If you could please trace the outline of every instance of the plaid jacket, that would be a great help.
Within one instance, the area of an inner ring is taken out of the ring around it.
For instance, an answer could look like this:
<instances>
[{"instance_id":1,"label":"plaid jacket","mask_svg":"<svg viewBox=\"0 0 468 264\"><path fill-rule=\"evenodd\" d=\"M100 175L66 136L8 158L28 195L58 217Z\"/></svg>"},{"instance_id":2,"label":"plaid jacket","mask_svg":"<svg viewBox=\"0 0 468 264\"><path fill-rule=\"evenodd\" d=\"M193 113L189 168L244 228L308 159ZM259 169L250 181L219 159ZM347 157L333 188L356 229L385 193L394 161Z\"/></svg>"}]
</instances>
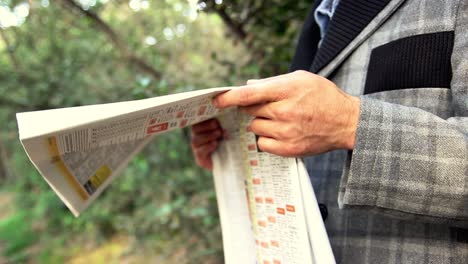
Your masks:
<instances>
[{"instance_id":1,"label":"plaid jacket","mask_svg":"<svg viewBox=\"0 0 468 264\"><path fill-rule=\"evenodd\" d=\"M327 77L348 93L361 97L361 108L355 148L352 152L335 151L305 159L319 201L328 207L328 217L325 222L337 262L344 263L468 263L468 0L341 0L319 49L320 33L311 13L304 25L291 70L304 69Z\"/></svg>"}]
</instances>

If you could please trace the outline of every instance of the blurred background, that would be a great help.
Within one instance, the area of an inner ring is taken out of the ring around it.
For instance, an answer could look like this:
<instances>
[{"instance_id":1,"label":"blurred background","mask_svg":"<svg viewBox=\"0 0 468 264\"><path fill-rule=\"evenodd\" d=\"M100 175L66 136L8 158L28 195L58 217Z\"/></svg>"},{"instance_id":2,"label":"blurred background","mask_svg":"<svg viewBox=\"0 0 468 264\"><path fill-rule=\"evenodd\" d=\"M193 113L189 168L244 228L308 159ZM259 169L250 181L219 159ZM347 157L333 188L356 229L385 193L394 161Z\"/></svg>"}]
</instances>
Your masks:
<instances>
[{"instance_id":1,"label":"blurred background","mask_svg":"<svg viewBox=\"0 0 468 264\"><path fill-rule=\"evenodd\" d=\"M0 0L0 263L223 263L223 258L220 228L211 174L198 168L194 163L189 145L189 130L180 130L159 137L139 154L122 174L82 216L75 218L51 190L29 161L18 140L15 113L19 112L139 99L179 92L220 86L239 85L252 78L266 77L287 72L299 31L313 0L249 0L239 1L155 0Z\"/></svg>"}]
</instances>

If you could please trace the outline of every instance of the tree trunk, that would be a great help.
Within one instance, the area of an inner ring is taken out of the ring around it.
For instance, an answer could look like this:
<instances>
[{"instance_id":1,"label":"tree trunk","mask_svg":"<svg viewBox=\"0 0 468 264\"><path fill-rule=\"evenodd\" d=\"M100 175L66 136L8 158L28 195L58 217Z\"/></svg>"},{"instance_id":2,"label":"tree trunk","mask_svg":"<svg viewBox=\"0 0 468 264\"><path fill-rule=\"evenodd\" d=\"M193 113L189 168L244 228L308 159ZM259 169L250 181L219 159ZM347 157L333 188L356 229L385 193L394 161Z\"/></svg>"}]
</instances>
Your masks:
<instances>
[{"instance_id":1,"label":"tree trunk","mask_svg":"<svg viewBox=\"0 0 468 264\"><path fill-rule=\"evenodd\" d=\"M0 181L11 179L11 172L8 166L9 162L9 159L7 154L6 149L3 143L0 138Z\"/></svg>"}]
</instances>

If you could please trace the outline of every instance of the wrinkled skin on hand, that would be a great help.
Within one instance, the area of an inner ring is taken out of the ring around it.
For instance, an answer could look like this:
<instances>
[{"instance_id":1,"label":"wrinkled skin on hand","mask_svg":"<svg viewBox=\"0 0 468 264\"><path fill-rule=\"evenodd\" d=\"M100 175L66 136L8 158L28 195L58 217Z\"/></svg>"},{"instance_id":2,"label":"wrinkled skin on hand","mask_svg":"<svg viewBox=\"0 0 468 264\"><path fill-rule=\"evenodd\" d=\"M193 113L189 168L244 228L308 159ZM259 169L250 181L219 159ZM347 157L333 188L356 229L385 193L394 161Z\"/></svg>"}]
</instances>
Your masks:
<instances>
[{"instance_id":1,"label":"wrinkled skin on hand","mask_svg":"<svg viewBox=\"0 0 468 264\"><path fill-rule=\"evenodd\" d=\"M231 90L216 97L213 101L214 105L221 109L232 106L239 106L241 110L254 117L247 129L259 136L258 147L263 151L286 157L299 157L318 154L337 149L354 149L355 140L360 108L360 99L347 94L340 89L332 82L320 76L304 71L297 71L292 73L259 80L248 81L246 85ZM211 159L211 155L217 148L220 140L226 135L217 120L213 119L192 126L192 148L197 164L202 167L211 170L213 165Z\"/></svg>"},{"instance_id":2,"label":"wrinkled skin on hand","mask_svg":"<svg viewBox=\"0 0 468 264\"><path fill-rule=\"evenodd\" d=\"M257 144L261 150L281 156L296 157L318 154L337 149L353 149L355 140L360 107L360 99L347 94L340 89L332 82L320 76L304 71L298 71L291 73L260 80L249 81L246 86L239 87L217 96L214 101L215 107L224 108L231 106L242 106L241 110L255 117L248 129L260 136Z\"/></svg>"}]
</instances>

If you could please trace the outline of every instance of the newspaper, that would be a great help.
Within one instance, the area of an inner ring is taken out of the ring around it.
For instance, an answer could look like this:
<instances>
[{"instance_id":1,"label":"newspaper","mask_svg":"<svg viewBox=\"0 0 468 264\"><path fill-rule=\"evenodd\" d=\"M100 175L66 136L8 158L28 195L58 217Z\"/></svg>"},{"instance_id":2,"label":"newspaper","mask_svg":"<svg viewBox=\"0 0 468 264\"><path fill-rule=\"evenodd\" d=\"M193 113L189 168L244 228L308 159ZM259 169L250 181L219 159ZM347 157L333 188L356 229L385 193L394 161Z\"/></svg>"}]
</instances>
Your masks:
<instances>
[{"instance_id":1,"label":"newspaper","mask_svg":"<svg viewBox=\"0 0 468 264\"><path fill-rule=\"evenodd\" d=\"M280 157L258 150L254 133L245 130L251 119L234 108L220 111L211 104L213 96L232 89L226 87L195 91L134 101L20 113L17 117L20 139L29 158L47 182L76 217L84 211L126 166L133 156L157 135L188 126L215 117L219 119L223 127L229 131L230 137L224 141L213 155L214 168L213 173L222 228L225 263L254 263L269 264L292 263L335 263L331 249L315 196L305 167L300 159Z\"/></svg>"}]
</instances>

